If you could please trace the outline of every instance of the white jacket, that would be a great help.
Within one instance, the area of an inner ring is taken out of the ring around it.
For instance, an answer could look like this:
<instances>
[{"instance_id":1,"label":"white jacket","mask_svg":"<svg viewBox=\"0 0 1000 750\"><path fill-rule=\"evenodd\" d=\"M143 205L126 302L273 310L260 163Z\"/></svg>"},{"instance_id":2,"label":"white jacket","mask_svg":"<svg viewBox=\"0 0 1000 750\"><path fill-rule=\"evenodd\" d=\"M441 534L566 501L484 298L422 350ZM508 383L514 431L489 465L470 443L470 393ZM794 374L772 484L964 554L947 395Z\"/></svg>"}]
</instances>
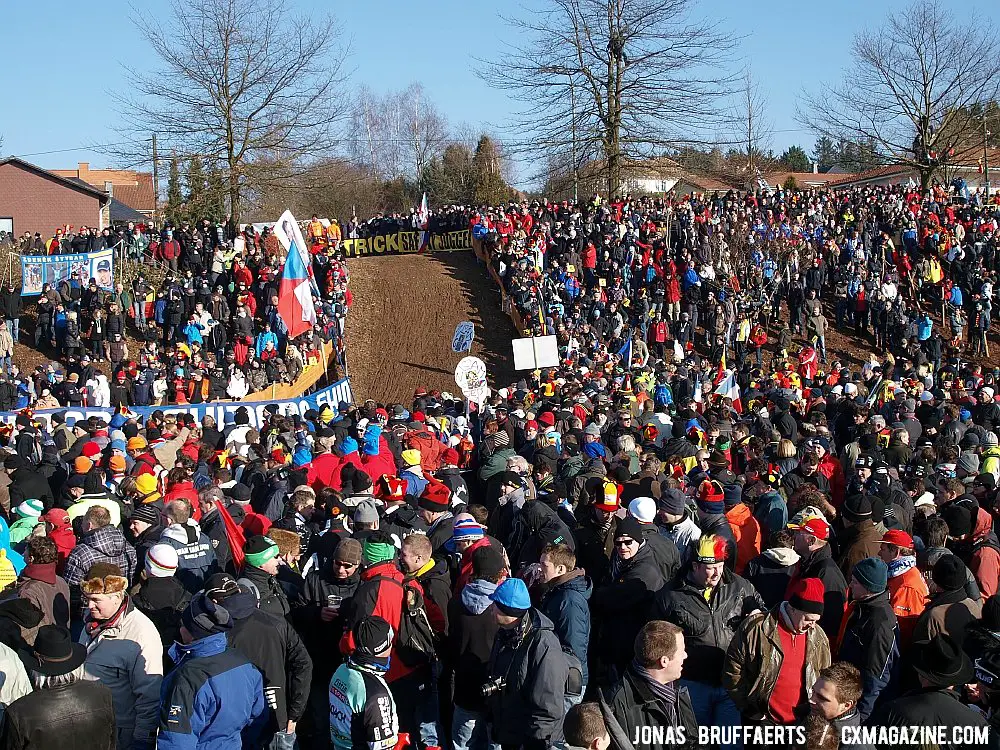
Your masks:
<instances>
[{"instance_id":1,"label":"white jacket","mask_svg":"<svg viewBox=\"0 0 1000 750\"><path fill-rule=\"evenodd\" d=\"M32 692L32 686L22 662L15 651L0 642L0 711L18 699Z\"/></svg>"},{"instance_id":2,"label":"white jacket","mask_svg":"<svg viewBox=\"0 0 1000 750\"><path fill-rule=\"evenodd\" d=\"M99 681L111 689L118 733L118 748L129 748L134 739L152 745L159 722L160 689L163 673L163 647L158 631L149 618L130 604L116 624L101 628L93 638L87 632L92 623L89 617L79 639L88 649L85 666L88 677Z\"/></svg>"}]
</instances>

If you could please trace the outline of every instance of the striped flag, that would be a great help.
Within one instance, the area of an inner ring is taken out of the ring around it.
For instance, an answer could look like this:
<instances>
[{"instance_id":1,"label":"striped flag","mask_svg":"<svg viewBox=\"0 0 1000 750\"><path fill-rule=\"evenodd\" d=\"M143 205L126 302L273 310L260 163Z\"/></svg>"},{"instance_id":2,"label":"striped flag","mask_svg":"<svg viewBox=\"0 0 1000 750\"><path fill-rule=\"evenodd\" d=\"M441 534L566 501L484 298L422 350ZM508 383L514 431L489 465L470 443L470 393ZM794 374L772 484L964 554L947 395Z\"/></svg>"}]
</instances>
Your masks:
<instances>
[{"instance_id":1,"label":"striped flag","mask_svg":"<svg viewBox=\"0 0 1000 750\"><path fill-rule=\"evenodd\" d=\"M625 344L617 353L618 356L622 358L624 367L627 369L631 369L632 365L632 337L630 334Z\"/></svg>"},{"instance_id":2,"label":"striped flag","mask_svg":"<svg viewBox=\"0 0 1000 750\"><path fill-rule=\"evenodd\" d=\"M734 371L727 371L726 375L717 385L713 393L720 396L730 398L733 404L733 408L739 413L743 412L740 396L741 398L740 389L736 380L736 376Z\"/></svg>"}]
</instances>

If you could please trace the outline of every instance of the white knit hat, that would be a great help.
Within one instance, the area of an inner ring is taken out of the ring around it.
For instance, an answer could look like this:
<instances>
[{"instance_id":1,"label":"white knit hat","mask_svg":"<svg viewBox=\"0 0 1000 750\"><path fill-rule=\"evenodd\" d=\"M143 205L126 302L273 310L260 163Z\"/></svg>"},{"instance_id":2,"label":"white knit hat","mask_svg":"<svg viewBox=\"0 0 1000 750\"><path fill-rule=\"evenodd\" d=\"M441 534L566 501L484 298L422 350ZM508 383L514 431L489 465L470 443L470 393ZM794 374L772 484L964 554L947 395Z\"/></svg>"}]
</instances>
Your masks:
<instances>
[{"instance_id":1,"label":"white knit hat","mask_svg":"<svg viewBox=\"0 0 1000 750\"><path fill-rule=\"evenodd\" d=\"M628 512L639 521L643 523L652 523L655 521L657 508L654 500L649 497L639 497L634 499L629 503Z\"/></svg>"},{"instance_id":2,"label":"white knit hat","mask_svg":"<svg viewBox=\"0 0 1000 750\"><path fill-rule=\"evenodd\" d=\"M145 569L148 576L159 578L168 578L173 576L178 566L178 553L171 545L161 543L151 547L146 554Z\"/></svg>"}]
</instances>

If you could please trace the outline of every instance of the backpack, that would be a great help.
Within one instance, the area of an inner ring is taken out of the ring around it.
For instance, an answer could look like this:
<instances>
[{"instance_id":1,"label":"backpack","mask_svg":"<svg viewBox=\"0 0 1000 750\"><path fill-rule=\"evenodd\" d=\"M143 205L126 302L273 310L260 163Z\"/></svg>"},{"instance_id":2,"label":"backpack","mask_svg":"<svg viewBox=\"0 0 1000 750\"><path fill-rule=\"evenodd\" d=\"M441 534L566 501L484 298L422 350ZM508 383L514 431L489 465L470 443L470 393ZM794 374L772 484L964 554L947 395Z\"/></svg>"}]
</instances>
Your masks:
<instances>
[{"instance_id":1,"label":"backpack","mask_svg":"<svg viewBox=\"0 0 1000 750\"><path fill-rule=\"evenodd\" d=\"M402 583L388 576L376 576L380 580L390 581L403 588L403 594L399 627L393 643L394 654L408 667L415 668L430 664L437 659L437 637L430 625L422 592L409 581Z\"/></svg>"}]
</instances>

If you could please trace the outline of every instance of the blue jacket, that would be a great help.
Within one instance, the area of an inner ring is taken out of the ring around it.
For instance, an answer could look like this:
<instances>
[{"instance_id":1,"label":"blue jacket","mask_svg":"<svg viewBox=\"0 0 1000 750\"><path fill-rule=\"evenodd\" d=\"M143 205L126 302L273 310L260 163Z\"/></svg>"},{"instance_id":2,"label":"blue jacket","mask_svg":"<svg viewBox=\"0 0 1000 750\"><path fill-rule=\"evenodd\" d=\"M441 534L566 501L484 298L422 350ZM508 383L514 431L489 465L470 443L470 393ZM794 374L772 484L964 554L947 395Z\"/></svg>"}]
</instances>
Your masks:
<instances>
[{"instance_id":1,"label":"blue jacket","mask_svg":"<svg viewBox=\"0 0 1000 750\"><path fill-rule=\"evenodd\" d=\"M406 471L401 471L398 477L406 482L405 494L419 497L428 484L427 479L412 472Z\"/></svg>"},{"instance_id":2,"label":"blue jacket","mask_svg":"<svg viewBox=\"0 0 1000 750\"><path fill-rule=\"evenodd\" d=\"M161 690L160 728L157 743L158 750L240 750L245 746L251 746L261 731L267 715L261 674L239 651L227 647L226 633L218 633L185 645L175 643L168 652L178 666L164 678Z\"/></svg>"},{"instance_id":3,"label":"blue jacket","mask_svg":"<svg viewBox=\"0 0 1000 750\"><path fill-rule=\"evenodd\" d=\"M543 591L538 607L539 611L552 620L554 630L563 648L569 650L581 661L583 682L586 686L589 677L587 664L591 625L589 601L593 591L593 585L582 569L578 568L542 586Z\"/></svg>"}]
</instances>

